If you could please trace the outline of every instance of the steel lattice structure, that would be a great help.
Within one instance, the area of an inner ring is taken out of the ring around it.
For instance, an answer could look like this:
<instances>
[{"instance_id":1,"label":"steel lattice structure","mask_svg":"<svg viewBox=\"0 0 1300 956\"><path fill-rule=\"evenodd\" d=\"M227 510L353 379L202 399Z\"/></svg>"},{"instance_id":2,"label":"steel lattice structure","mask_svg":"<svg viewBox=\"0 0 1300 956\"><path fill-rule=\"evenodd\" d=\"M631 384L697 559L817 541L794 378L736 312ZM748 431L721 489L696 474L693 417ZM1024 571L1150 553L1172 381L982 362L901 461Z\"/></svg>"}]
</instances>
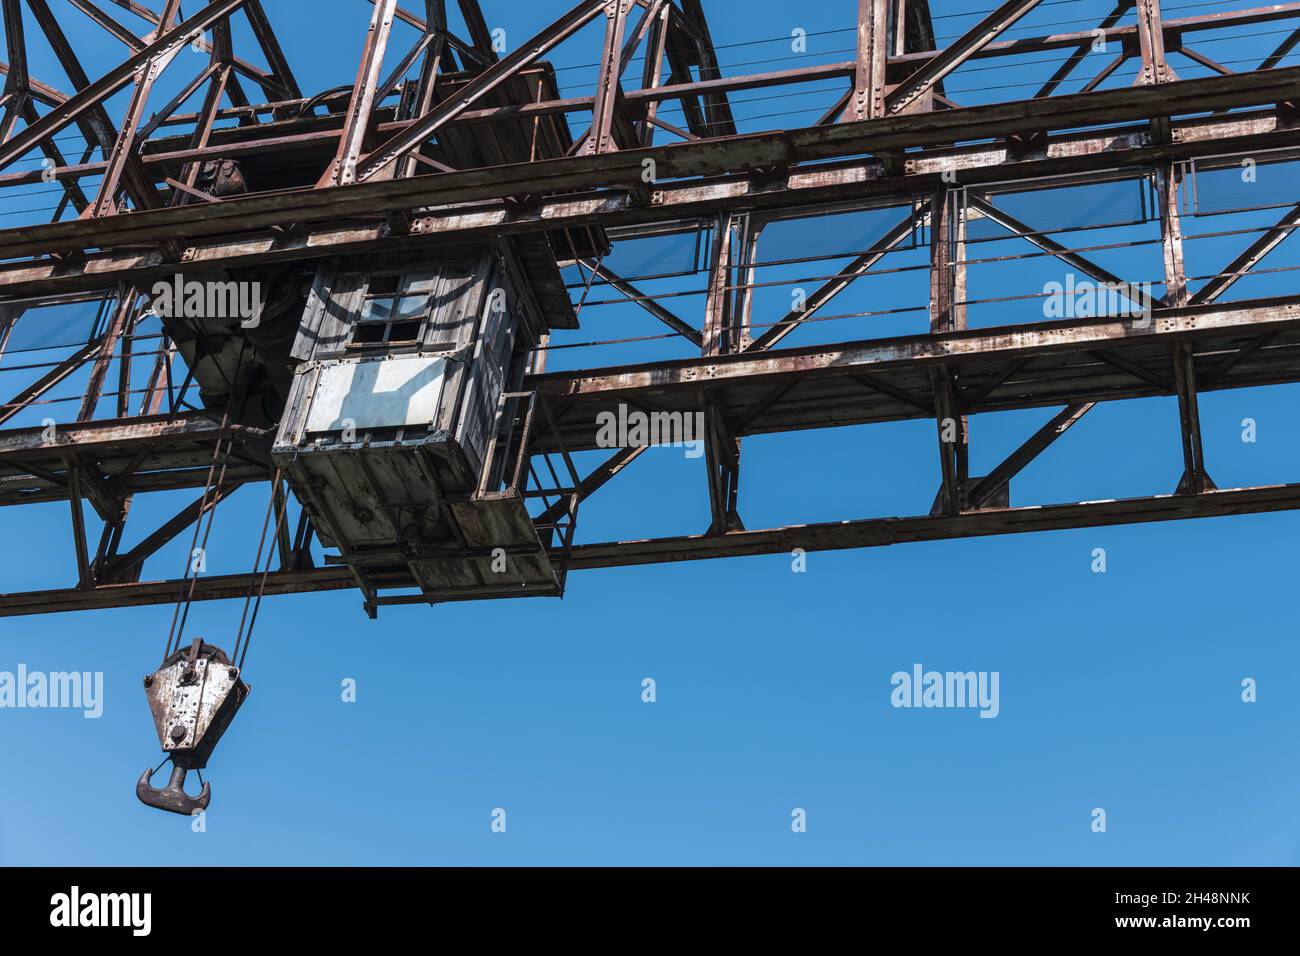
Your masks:
<instances>
[{"instance_id":1,"label":"steel lattice structure","mask_svg":"<svg viewBox=\"0 0 1300 956\"><path fill-rule=\"evenodd\" d=\"M596 449L599 414L625 407L704 414L711 526L693 536L564 545L563 564L571 570L1300 508L1300 484L1219 489L1203 459L1198 393L1300 381L1300 296L1234 299L1228 294L1300 225L1300 205L1291 206L1212 276L1188 275L1184 228L1198 180L1249 162L1284 167L1300 143L1300 68L1282 65L1300 39L1300 2L1169 18L1158 0L1123 0L1093 28L1008 40L1007 31L1038 6L1037 0L1006 0L938 50L927 0L858 0L856 58L772 72L728 73L720 65L701 0L584 0L511 52L499 53L478 0L457 0L467 36L453 34L443 0L428 0L418 13L375 0L354 84L312 95L300 88L261 0L214 0L184 18L178 0L113 3L153 28L140 36L105 2L66 0L127 57L92 79L48 0L2 0L7 48L0 192L54 182L62 192L52 220L0 230L0 357L13 330L52 307L101 302L95 335L0 405L0 505L70 502L75 584L0 596L0 615L175 602L182 581L145 575L145 563L242 485L272 480L271 446L293 362L272 334L220 341L165 325L152 352L141 351L150 285L178 274L286 277L349 254L437 257L473 239L510 243L532 274L558 277L561 266L640 305L651 328L689 344L690 357L549 372L539 351L522 388L551 418L516 454L563 455ZM967 286L974 224L990 224L1098 284L1127 280L1009 212L1000 197L1130 181L1151 195L1146 224L1163 263L1160 295L1135 292L1146 312L971 327ZM746 527L738 488L748 435L929 418L937 425L936 505L926 515L761 529ZM1182 481L1145 498L1016 507L1012 479L1100 402L1176 395L1183 452ZM759 315L754 302L764 229L778 222L857 211L894 214L897 222L783 315ZM836 296L905 249L926 257L928 328L916 334L804 346L792 342ZM669 234L702 236L706 286L702 315L688 316L607 265L611 248ZM312 561L313 516L305 507L295 529L281 526L266 594L362 587L368 606L431 598L377 595L388 571ZM839 89L815 124L739 131L730 100L741 91L787 91L813 82ZM969 417L1028 407L1058 411L995 469L978 476L969 470ZM966 106L944 83L972 64L1013 62L1048 61L1052 77L1028 96ZM1280 23L1282 40L1263 60L1234 70L1198 50L1198 38L1257 28ZM596 493L617 495L617 478L645 449L632 446L567 485L536 519L542 525ZM190 506L125 547L134 497L179 489L206 489ZM589 95L567 97L547 56L597 29ZM74 378L82 387L77 416L53 428L4 426ZM203 66L167 103L153 88L182 50L201 49ZM534 287L552 330L574 326L574 304L549 282ZM243 597L249 573L198 577L195 599ZM29 49L44 43L73 87L67 93L31 75ZM229 450L220 485L207 493L215 447ZM1210 77L1183 79L1173 59L1209 68ZM66 156L60 144L76 131L85 152ZM236 55L235 22L257 45ZM1126 64L1136 72L1132 84L1113 82ZM288 25L299 9L269 10ZM402 54L397 30L417 41Z\"/></svg>"}]
</instances>

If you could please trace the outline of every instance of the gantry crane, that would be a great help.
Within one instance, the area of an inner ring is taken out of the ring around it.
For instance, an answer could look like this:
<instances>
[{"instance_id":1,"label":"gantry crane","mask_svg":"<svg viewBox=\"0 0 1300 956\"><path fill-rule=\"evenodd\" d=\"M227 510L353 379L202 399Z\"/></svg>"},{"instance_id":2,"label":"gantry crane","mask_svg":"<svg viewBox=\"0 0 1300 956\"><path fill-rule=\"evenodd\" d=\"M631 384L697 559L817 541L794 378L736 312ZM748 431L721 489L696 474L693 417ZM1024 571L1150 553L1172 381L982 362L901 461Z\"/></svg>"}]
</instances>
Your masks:
<instances>
[{"instance_id":1,"label":"gantry crane","mask_svg":"<svg viewBox=\"0 0 1300 956\"><path fill-rule=\"evenodd\" d=\"M570 570L1281 510L1300 507L1300 484L1217 488L1201 446L1198 394L1300 380L1300 296L1244 297L1245 282L1300 222L1300 206L1274 196L1243 208L1276 210L1266 227L1243 231L1241 253L1208 276L1187 268L1188 223L1234 210L1202 201L1215 175L1289 176L1300 135L1300 66L1285 65L1300 39L1300 2L1168 17L1159 0L1121 0L1098 22L1024 35L1038 0L1008 0L941 36L926 0L858 0L854 58L752 73L722 65L701 0L582 0L522 44L502 45L477 2L431 0L415 11L373 0L354 83L317 92L302 89L276 37L313 12L309 5L213 0L184 16L178 0L66 0L0 0L7 40L0 195L46 186L58 192L53 216L0 229L0 357L15 333L62 309L92 307L92 333L52 363L36 363L0 410L0 504L69 503L74 581L0 597L0 615L181 602L155 686L185 687L226 667L221 702L175 694L155 710L165 748L203 756L199 731L169 740L167 706L209 707L212 744L247 691L233 654L181 639L190 602L356 588L371 615L387 604L562 594ZM936 424L934 507L918 515L765 528L746 525L739 480L748 436L919 419ZM1014 478L1101 402L1176 396L1183 457L1167 486L1133 499L1017 505ZM611 496L647 445L629 442L587 469L580 454L601 449L600 422L626 412L700 418L710 522L692 535L590 543L578 536L579 504L593 495ZM988 229L1096 285L1122 289L1125 309L974 324L967 275L999 259L977 251ZM1016 212L1015 197L1061 204L1107 183L1142 197L1138 214L1109 221L1157 250L1162 275L1142 285ZM268 489L262 548L245 574L153 573L151 558L188 533L199 548L221 503L246 484ZM601 295L638 306L650 330L674 342L676 356L548 371L547 355L587 322ZM792 308L771 311L762 271L801 260L770 255L763 240L788 224L858 215L883 224L859 247L819 260ZM919 327L874 338L862 327L833 343L800 341L853 284L919 274L926 284ZM695 245L701 314L616 269L617 252L672 235ZM970 471L969 418L1019 409L1051 409L1047 422L987 474ZM737 113L739 93L783 97L812 86L824 95L814 115L789 128ZM964 102L958 77L1040 63L1046 79ZM135 497L188 488L195 499L157 528L128 532ZM101 43L121 46L122 62L92 79L66 25L74 10ZM1221 63L1204 51L1227 36L1276 35L1254 62ZM28 66L38 43L64 75L42 82ZM74 382L79 393L56 408L50 396ZM237 54L234 26L256 42ZM555 66L576 47L581 69Z\"/></svg>"}]
</instances>

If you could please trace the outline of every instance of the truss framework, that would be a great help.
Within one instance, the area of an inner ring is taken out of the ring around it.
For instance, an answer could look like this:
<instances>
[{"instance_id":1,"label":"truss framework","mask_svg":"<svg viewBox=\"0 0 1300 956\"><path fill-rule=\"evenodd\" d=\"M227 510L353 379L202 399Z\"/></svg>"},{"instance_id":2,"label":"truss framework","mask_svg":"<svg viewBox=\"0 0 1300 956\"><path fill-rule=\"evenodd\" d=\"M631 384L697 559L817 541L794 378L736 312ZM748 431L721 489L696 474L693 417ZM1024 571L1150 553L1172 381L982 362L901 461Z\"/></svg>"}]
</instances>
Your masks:
<instances>
[{"instance_id":1,"label":"truss framework","mask_svg":"<svg viewBox=\"0 0 1300 956\"><path fill-rule=\"evenodd\" d=\"M0 505L69 502L76 586L0 597L0 615L173 602L180 582L143 580L146 562L243 485L269 481L272 426L222 422L186 398L193 371L179 368L177 344L162 336L138 404L131 397L149 283L181 271L308 263L349 252L444 248L472 237L546 236L558 260L643 307L646 317L699 353L692 358L546 373L541 354L526 385L555 409L559 449L596 449L596 416L620 406L704 414L709 527L697 536L573 545L566 566L581 569L1300 508L1300 485L1217 489L1200 436L1198 396L1208 391L1300 381L1300 296L1229 301L1226 296L1300 225L1300 199L1214 277L1188 277L1183 224L1196 171L1233 168L1244 154L1281 165L1300 155L1300 68L1281 65L1300 40L1300 2L1166 19L1157 0L1123 0L1091 30L1008 40L1038 0L1007 0L938 50L924 0L859 0L855 59L767 73L723 75L700 0L583 0L512 52L499 55L478 0L457 0L466 37L453 33L443 0L409 12L393 0L375 0L353 85L306 97L259 0L214 0L183 20L178 0L113 2L149 28L140 33L95 0L67 0L126 55L118 66L92 80L46 0L1 0L7 45L0 139L0 191L47 182L62 192L51 221L0 230L0 358L15 325L51 305L100 300L103 317L91 339L0 404ZM1126 179L1151 186L1162 264L1162 293L1135 293L1144 315L968 328L968 227L985 220L1098 283L1125 279L1008 213L999 196ZM930 515L747 530L740 487L744 438L757 434L911 419L934 419L939 465ZM1154 396L1176 397L1183 462L1176 492L1137 499L1013 507L1011 481L1101 402ZM897 210L899 221L783 316L755 316L753 279L762 231L774 221L847 208ZM834 299L920 235L929 249L928 329L920 335L806 347L788 343ZM702 315L686 317L604 264L602 246L705 223L710 237ZM729 96L798 86L840 82L843 90L813 126L741 132ZM968 105L944 85L970 63L1057 56L1052 76L1027 99ZM970 473L969 417L1025 407L1058 411L987 475ZM278 536L279 566L265 584L271 594L354 587L347 568L313 566L309 518ZM204 487L215 447L233 450L224 480L128 548L124 532L135 495ZM1284 40L1250 69L1234 71L1204 53L1201 38L1266 23L1284 23ZM591 96L563 97L546 57L594 31L601 34ZM56 427L2 427L72 380L81 388L75 421ZM578 483L579 500L600 493L641 456L642 448L619 449ZM203 67L165 104L154 88L186 47L207 53ZM34 22L73 90L38 81L27 66ZM233 160L252 170L242 190L226 196L200 185L213 165ZM243 596L249 574L200 578L196 600ZM258 49L235 55L232 20L243 16ZM1173 57L1209 69L1211 77L1182 79ZM59 149L78 130L86 149L73 159ZM401 27L417 35L392 69ZM574 137L560 121L573 114L589 127ZM109 99L129 91L121 117L109 116ZM1130 87L1112 81L1129 62L1137 73ZM103 526L95 547L83 501ZM683 126L664 119L668 106L681 109ZM1078 93L1061 89L1092 68Z\"/></svg>"}]
</instances>

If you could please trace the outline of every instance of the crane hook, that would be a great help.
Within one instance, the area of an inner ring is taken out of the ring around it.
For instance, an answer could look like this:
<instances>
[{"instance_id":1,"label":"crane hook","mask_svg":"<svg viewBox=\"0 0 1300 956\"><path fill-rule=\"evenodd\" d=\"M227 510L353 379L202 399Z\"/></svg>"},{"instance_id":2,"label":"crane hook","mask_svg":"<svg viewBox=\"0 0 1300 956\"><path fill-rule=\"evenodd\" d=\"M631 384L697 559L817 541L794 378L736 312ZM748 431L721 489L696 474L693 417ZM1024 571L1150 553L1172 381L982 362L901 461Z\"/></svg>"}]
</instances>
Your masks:
<instances>
[{"instance_id":1,"label":"crane hook","mask_svg":"<svg viewBox=\"0 0 1300 956\"><path fill-rule=\"evenodd\" d=\"M145 691L162 749L173 765L169 782L162 790L152 786L151 779L156 770L146 770L137 783L136 793L141 802L150 807L184 815L207 809L211 799L211 787L205 782L199 795L193 798L185 792L184 786L189 770L202 770L251 689L242 679L240 671L220 648L196 638L191 647L179 649L165 659L158 670L144 678Z\"/></svg>"},{"instance_id":2,"label":"crane hook","mask_svg":"<svg viewBox=\"0 0 1300 956\"><path fill-rule=\"evenodd\" d=\"M154 788L150 782L155 770L147 768L136 785L136 793L141 802L151 807L166 811L188 816L192 815L196 811L205 811L211 800L211 788L208 782L203 783L201 793L196 797L190 797L183 789L189 771L179 765L173 764L169 782L165 788L161 789Z\"/></svg>"}]
</instances>

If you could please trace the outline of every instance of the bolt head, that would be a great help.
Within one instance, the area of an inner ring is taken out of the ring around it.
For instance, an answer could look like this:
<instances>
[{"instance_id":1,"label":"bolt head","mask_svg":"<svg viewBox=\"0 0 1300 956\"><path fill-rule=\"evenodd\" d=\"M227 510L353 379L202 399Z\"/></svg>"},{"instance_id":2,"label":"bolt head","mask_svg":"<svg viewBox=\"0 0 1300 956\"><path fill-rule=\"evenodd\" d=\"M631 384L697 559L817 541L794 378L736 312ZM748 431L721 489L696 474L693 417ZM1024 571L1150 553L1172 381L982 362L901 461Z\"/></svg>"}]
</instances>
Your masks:
<instances>
[{"instance_id":1,"label":"bolt head","mask_svg":"<svg viewBox=\"0 0 1300 956\"><path fill-rule=\"evenodd\" d=\"M170 732L170 736L173 741L177 743L184 739L187 733L187 729L183 725L177 724L172 729Z\"/></svg>"},{"instance_id":2,"label":"bolt head","mask_svg":"<svg viewBox=\"0 0 1300 956\"><path fill-rule=\"evenodd\" d=\"M146 675L143 679L143 683L146 688L151 687L154 681L154 675Z\"/></svg>"}]
</instances>

